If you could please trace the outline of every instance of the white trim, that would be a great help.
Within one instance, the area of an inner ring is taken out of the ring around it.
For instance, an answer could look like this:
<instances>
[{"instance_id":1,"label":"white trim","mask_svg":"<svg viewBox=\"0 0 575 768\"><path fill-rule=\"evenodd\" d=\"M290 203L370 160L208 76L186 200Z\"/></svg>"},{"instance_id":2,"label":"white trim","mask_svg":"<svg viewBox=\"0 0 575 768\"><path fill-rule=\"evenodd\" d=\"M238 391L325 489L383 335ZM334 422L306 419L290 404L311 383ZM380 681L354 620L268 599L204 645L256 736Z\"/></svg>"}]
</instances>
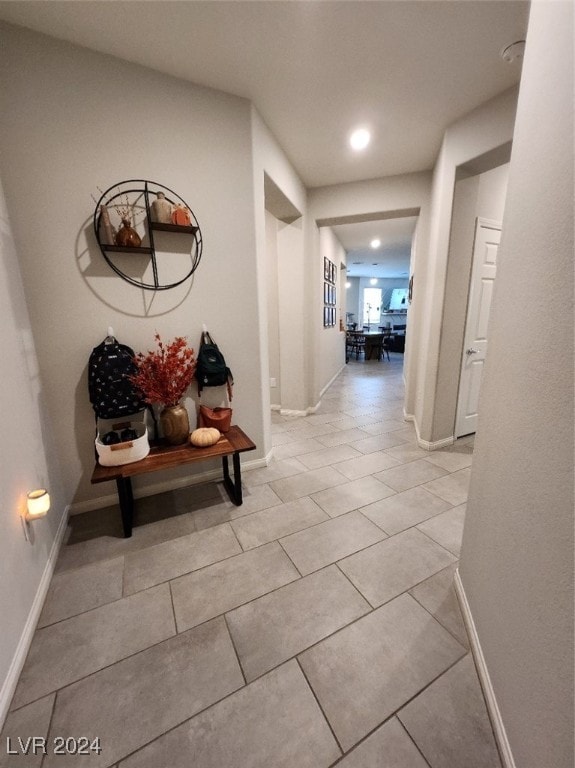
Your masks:
<instances>
[{"instance_id":1,"label":"white trim","mask_svg":"<svg viewBox=\"0 0 575 768\"><path fill-rule=\"evenodd\" d=\"M469 638L472 653L485 699L488 712L494 732L495 737L499 750L503 768L516 768L513 756L495 694L490 678L488 668L482 650L479 638L465 591L458 569L456 569L454 579L455 589Z\"/></svg>"},{"instance_id":2,"label":"white trim","mask_svg":"<svg viewBox=\"0 0 575 768\"><path fill-rule=\"evenodd\" d=\"M455 437L451 436L438 441L431 442L423 440L417 433L417 438L418 446L423 449L429 451L434 451L447 446L451 445L455 443ZM417 424L416 426L416 434L417 432Z\"/></svg>"},{"instance_id":3,"label":"white trim","mask_svg":"<svg viewBox=\"0 0 575 768\"><path fill-rule=\"evenodd\" d=\"M450 436L437 441L430 442L421 438L417 421L414 415L407 413L404 409L404 420L413 423L415 428L417 443L419 447L430 452L453 444L457 441L454 435Z\"/></svg>"},{"instance_id":4,"label":"white trim","mask_svg":"<svg viewBox=\"0 0 575 768\"><path fill-rule=\"evenodd\" d=\"M173 490L175 490L209 481L222 479L222 472L220 468L177 479L159 482L139 488L134 491L134 498L142 498ZM114 492L105 496L74 503L70 505L69 514L74 515L103 508L118 503L118 495ZM264 467L268 465L269 457L242 462L242 471Z\"/></svg>"},{"instance_id":5,"label":"white trim","mask_svg":"<svg viewBox=\"0 0 575 768\"><path fill-rule=\"evenodd\" d=\"M16 688L24 663L26 659L43 606L63 540L67 525L70 507L66 507L62 516L56 535L30 610L23 630L6 677L0 691L0 732L8 714L10 704Z\"/></svg>"},{"instance_id":6,"label":"white trim","mask_svg":"<svg viewBox=\"0 0 575 768\"><path fill-rule=\"evenodd\" d=\"M314 406L310 406L304 410L281 409L279 414L283 416L294 417L306 417L315 414L317 410L321 404L321 399Z\"/></svg>"},{"instance_id":7,"label":"white trim","mask_svg":"<svg viewBox=\"0 0 575 768\"><path fill-rule=\"evenodd\" d=\"M321 403L321 398L329 388L339 376L345 368L345 364L343 364L326 385L320 392L320 401ZM320 403L317 404L316 409L318 407Z\"/></svg>"},{"instance_id":8,"label":"white trim","mask_svg":"<svg viewBox=\"0 0 575 768\"><path fill-rule=\"evenodd\" d=\"M279 411L282 416L294 417L298 416L303 417L316 413L321 404L321 398L346 367L343 365L320 392L319 399L315 405L309 406L304 410L283 409L280 405L270 405L272 411Z\"/></svg>"}]
</instances>

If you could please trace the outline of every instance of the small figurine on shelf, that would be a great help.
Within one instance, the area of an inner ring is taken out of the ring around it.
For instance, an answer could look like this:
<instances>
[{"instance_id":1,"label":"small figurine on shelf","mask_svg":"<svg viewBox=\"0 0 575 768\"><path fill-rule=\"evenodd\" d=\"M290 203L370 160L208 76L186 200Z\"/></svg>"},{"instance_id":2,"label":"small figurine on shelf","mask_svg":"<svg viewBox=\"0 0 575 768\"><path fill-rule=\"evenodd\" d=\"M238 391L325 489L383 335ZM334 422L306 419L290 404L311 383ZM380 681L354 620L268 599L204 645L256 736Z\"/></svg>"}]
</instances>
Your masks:
<instances>
[{"instance_id":1,"label":"small figurine on shelf","mask_svg":"<svg viewBox=\"0 0 575 768\"><path fill-rule=\"evenodd\" d=\"M173 206L165 197L164 193L158 191L156 200L152 202L150 206L151 210L151 217L154 222L166 224L172 223L172 218Z\"/></svg>"},{"instance_id":2,"label":"small figurine on shelf","mask_svg":"<svg viewBox=\"0 0 575 768\"><path fill-rule=\"evenodd\" d=\"M185 207L179 204L175 206L171 215L171 223L182 226L190 226L191 222L190 214L189 210Z\"/></svg>"}]
</instances>

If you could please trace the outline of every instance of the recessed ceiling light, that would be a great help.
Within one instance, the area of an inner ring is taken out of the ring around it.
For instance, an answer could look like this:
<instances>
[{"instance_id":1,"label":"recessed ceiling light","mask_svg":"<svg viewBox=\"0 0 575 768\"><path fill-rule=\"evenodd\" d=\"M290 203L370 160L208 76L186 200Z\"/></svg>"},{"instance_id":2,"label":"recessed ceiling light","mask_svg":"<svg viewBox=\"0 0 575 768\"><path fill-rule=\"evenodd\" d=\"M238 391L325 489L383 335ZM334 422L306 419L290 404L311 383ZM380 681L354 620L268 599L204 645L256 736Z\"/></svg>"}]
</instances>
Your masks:
<instances>
[{"instance_id":1,"label":"recessed ceiling light","mask_svg":"<svg viewBox=\"0 0 575 768\"><path fill-rule=\"evenodd\" d=\"M381 244L381 240L377 238L376 238L372 240L370 244L373 249L379 248Z\"/></svg>"},{"instance_id":2,"label":"recessed ceiling light","mask_svg":"<svg viewBox=\"0 0 575 768\"><path fill-rule=\"evenodd\" d=\"M370 280L370 284L372 285L376 285L378 283L378 279L376 278L371 278Z\"/></svg>"},{"instance_id":3,"label":"recessed ceiling light","mask_svg":"<svg viewBox=\"0 0 575 768\"><path fill-rule=\"evenodd\" d=\"M365 149L369 143L371 138L370 134L368 130L364 128L360 128L355 130L351 135L349 140L351 146L354 150L359 151Z\"/></svg>"}]
</instances>

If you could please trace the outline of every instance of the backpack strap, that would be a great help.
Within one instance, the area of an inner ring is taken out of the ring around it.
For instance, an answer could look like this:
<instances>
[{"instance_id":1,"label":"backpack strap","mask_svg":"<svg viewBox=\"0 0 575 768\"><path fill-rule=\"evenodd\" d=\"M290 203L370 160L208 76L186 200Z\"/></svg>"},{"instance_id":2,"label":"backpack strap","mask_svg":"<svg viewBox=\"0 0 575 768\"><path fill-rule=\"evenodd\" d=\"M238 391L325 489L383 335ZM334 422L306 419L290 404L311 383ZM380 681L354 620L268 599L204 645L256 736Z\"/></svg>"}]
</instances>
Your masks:
<instances>
[{"instance_id":1,"label":"backpack strap","mask_svg":"<svg viewBox=\"0 0 575 768\"><path fill-rule=\"evenodd\" d=\"M202 347L209 344L214 344L208 331L203 329L201 336L200 345L198 352L198 357ZM201 400L203 385L200 379L198 377L197 381L198 391L198 396Z\"/></svg>"},{"instance_id":2,"label":"backpack strap","mask_svg":"<svg viewBox=\"0 0 575 768\"><path fill-rule=\"evenodd\" d=\"M226 369L227 375L227 379L226 383L227 391L230 403L231 403L233 395L233 387L234 381L233 376L231 371L228 366Z\"/></svg>"}]
</instances>

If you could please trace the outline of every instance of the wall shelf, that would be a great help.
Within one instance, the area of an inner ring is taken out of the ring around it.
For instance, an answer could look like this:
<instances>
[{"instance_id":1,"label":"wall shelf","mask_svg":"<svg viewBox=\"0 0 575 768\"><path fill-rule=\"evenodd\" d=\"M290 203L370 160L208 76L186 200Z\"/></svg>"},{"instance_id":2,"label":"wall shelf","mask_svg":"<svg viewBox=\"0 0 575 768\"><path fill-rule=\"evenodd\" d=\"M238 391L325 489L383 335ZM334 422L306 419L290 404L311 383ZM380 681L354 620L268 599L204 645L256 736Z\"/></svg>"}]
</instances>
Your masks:
<instances>
[{"instance_id":1,"label":"wall shelf","mask_svg":"<svg viewBox=\"0 0 575 768\"><path fill-rule=\"evenodd\" d=\"M103 257L114 272L128 283L146 290L166 290L176 287L191 277L199 265L202 253L203 243L200 227L192 210L178 194L164 185L149 180L131 179L114 184L101 194L94 211L93 220L94 232ZM103 214L109 214L113 210L118 220L126 217L145 243L139 247L110 244L110 235L104 232ZM151 195L154 199L160 192L171 206L184 208L188 213L191 221L190 225L157 222L152 217ZM159 233L169 233L183 236L182 242L186 244L186 252L176 251L184 259L189 259L189 263L182 269L182 275L175 280L164 277L169 269L173 273L175 263L173 259L165 260L164 254L174 253L166 246L172 242ZM114 254L143 255L150 257L152 276L146 279L130 274L125 261L115 258ZM153 236L158 233L158 240Z\"/></svg>"},{"instance_id":2,"label":"wall shelf","mask_svg":"<svg viewBox=\"0 0 575 768\"><path fill-rule=\"evenodd\" d=\"M186 226L174 224L170 224L151 221L149 223L150 228L156 231L163 231L179 233L195 234L198 230L198 227L190 226Z\"/></svg>"},{"instance_id":3,"label":"wall shelf","mask_svg":"<svg viewBox=\"0 0 575 768\"><path fill-rule=\"evenodd\" d=\"M149 255L154 253L153 249L149 247L142 247L144 246L137 247L119 246L107 244L101 244L100 247L105 250L109 252L119 252L135 254L145 254Z\"/></svg>"}]
</instances>

